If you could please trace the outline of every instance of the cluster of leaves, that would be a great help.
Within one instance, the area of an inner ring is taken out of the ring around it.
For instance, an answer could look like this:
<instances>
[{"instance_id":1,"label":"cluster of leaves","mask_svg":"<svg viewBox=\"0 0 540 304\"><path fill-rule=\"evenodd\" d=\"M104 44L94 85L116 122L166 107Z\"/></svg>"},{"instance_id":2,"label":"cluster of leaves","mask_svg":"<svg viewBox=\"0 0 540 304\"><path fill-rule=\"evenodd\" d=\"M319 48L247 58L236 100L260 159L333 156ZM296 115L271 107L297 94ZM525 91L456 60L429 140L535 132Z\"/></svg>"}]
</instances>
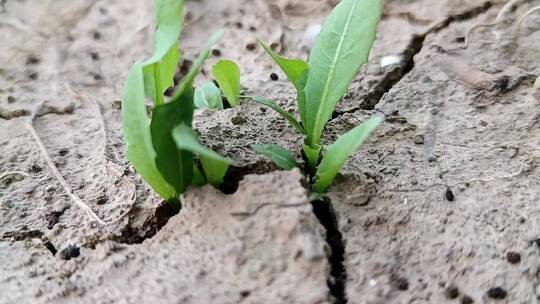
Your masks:
<instances>
[{"instance_id":1,"label":"cluster of leaves","mask_svg":"<svg viewBox=\"0 0 540 304\"><path fill-rule=\"evenodd\" d=\"M218 187L222 182L231 161L200 144L197 133L192 129L195 91L202 96L207 88L194 89L193 82L205 60L209 57L212 48L224 34L219 32L212 36L206 46L201 52L191 68L182 80L170 100L165 100L164 92L174 84L173 79L179 60L179 37L183 27L183 0L155 0L155 16L157 27L155 32L153 57L143 62L136 62L129 71L122 103L122 116L124 135L127 145L128 159L141 176L168 202L180 209L179 194L183 193L189 185L202 185L208 183ZM154 101L150 121L147 113L146 97ZM218 71L223 70L220 62L214 69ZM236 93L236 88L231 85L231 92Z\"/></svg>"},{"instance_id":2,"label":"cluster of leaves","mask_svg":"<svg viewBox=\"0 0 540 304\"><path fill-rule=\"evenodd\" d=\"M230 164L230 160L203 146L199 141L198 135L192 128L194 108L224 109L224 98L230 107L236 106L240 97L240 70L234 62L222 59L211 69L216 82L208 82L197 88L193 87L194 80L213 47L224 34L220 31L211 38L179 85L171 98L167 101L163 93L174 84L173 79L179 59L179 37L183 27L183 14L184 0L155 0L157 29L155 33L153 57L143 62L136 62L129 72L122 105L123 129L128 148L128 159L143 178L166 200L179 208L180 204L179 194L183 193L189 185L201 185L209 183L217 187L221 184ZM307 174L313 178L315 191L324 193L346 160L360 145L380 122L381 118L373 117L341 136L332 144L325 148L321 144L322 133L338 102L347 92L350 84L362 65L366 63L375 35L382 8L382 0L342 0L332 12L321 30L307 63L301 60L281 57L260 41L263 48L282 69L296 89L299 119L280 107L273 101L258 97L252 97L256 102L271 107L288 120L297 131L305 135L303 153L307 161ZM279 167L289 170L300 166L290 152L277 145L254 145L255 150L270 157ZM149 120L145 98L151 99L154 106Z\"/></svg>"},{"instance_id":3,"label":"cluster of leaves","mask_svg":"<svg viewBox=\"0 0 540 304\"><path fill-rule=\"evenodd\" d=\"M338 138L335 142L324 149L321 143L322 134L326 124L331 117L339 100L347 93L350 84L362 65L366 63L376 34L377 25L382 11L383 0L342 0L334 9L324 24L320 33L310 54L308 63L298 59L285 58L277 54L259 40L260 45L280 67L296 89L298 110L300 120L280 107L273 101L258 97L251 97L257 102L273 109L283 116L299 132L305 135L303 154L307 160L307 170L310 175L314 175L314 189L318 192L324 192L345 162L377 126L382 120L378 117L373 117ZM284 169L290 169L299 166L290 152L278 145L255 145L255 150L269 157L279 166Z\"/></svg>"}]
</instances>

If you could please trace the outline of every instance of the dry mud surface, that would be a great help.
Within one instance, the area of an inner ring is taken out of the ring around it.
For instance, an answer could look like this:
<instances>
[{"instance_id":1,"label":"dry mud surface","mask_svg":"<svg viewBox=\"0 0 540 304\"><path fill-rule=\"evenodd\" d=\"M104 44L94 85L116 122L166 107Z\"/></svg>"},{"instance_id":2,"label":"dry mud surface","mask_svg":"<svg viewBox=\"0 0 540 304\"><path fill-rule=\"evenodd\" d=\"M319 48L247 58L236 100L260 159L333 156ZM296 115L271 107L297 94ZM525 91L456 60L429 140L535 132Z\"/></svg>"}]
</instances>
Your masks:
<instances>
[{"instance_id":1,"label":"dry mud surface","mask_svg":"<svg viewBox=\"0 0 540 304\"><path fill-rule=\"evenodd\" d=\"M540 299L540 82L534 83L540 74L540 16L530 15L517 33L512 24L538 1L515 1L516 7L502 12L497 26L475 30L464 49L464 36L472 26L493 22L505 1L467 0L387 0L371 58L355 81L326 129L328 143L372 114L384 114L385 122L347 163L329 191L329 200L310 203L299 172L281 172L249 148L252 143L278 143L298 153L301 139L278 115L246 100L233 110L197 112L196 123L204 142L237 162L229 177L228 195L208 187L188 191L183 198L185 208L175 216L140 179L126 161L121 132L119 103L126 74L132 62L150 54L152 33L152 1L0 0L0 262L0 303L476 303L538 303ZM304 37L305 29L322 21L337 1L261 0L187 1L187 25L182 35L183 67L188 66L210 33L225 27L227 34L203 72L221 57L240 62L244 92L272 98L288 109L294 109L293 89L259 47L252 48L257 36L279 48L283 54L306 58L309 44ZM66 193L49 166L31 130L35 132L66 183L93 210L104 224L88 216ZM400 54L402 62L381 68L382 57ZM277 72L279 81L268 79L271 72Z\"/></svg>"}]
</instances>

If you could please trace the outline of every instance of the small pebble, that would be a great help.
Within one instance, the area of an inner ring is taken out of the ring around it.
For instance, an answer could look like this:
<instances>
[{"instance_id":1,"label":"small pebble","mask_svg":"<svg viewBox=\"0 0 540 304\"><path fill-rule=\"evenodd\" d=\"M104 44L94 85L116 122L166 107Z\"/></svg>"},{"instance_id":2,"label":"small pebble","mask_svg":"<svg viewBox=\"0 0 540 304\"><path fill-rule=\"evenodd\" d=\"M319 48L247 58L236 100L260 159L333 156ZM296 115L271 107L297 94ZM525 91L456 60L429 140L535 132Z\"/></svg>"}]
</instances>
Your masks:
<instances>
[{"instance_id":1,"label":"small pebble","mask_svg":"<svg viewBox=\"0 0 540 304\"><path fill-rule=\"evenodd\" d=\"M511 251L512 252L507 252L506 257L507 261L511 264L516 264L520 263L521 259L521 255L519 253Z\"/></svg>"},{"instance_id":2,"label":"small pebble","mask_svg":"<svg viewBox=\"0 0 540 304\"><path fill-rule=\"evenodd\" d=\"M492 288L487 291L487 296L492 299L504 299L507 295L507 293L503 288L499 287L494 287L496 288Z\"/></svg>"}]
</instances>

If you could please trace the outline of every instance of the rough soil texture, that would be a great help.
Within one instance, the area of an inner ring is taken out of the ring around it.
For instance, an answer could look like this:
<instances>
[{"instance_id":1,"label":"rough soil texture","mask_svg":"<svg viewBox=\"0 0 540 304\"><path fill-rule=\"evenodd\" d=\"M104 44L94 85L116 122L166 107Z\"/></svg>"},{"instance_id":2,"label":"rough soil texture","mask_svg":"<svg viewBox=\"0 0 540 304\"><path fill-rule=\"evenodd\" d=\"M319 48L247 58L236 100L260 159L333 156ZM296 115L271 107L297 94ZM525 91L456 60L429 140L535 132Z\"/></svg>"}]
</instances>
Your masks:
<instances>
[{"instance_id":1,"label":"rough soil texture","mask_svg":"<svg viewBox=\"0 0 540 304\"><path fill-rule=\"evenodd\" d=\"M474 31L466 49L462 39L472 26L493 21L505 1L417 0L387 0L377 39L369 61L352 85L327 128L325 142L330 142L371 115L385 115L385 122L346 164L325 201L310 203L299 172L280 172L266 159L254 153L251 143L280 143L300 156L301 138L278 114L245 100L235 109L198 111L195 123L207 145L235 160L225 194L208 187L187 191L182 212L174 216L128 165L121 133L119 103L126 74L132 62L150 54L152 41L152 1L114 1L56 0L28 1L0 0L0 189L0 303L528 303L537 303L540 298L540 168L540 87L534 83L540 72L540 17L533 13L516 33L513 23L537 1L516 1L517 8L505 12L499 25ZM224 57L240 62L244 93L270 97L291 111L295 110L294 89L255 43L257 36L286 55L307 58L309 44L303 35L307 28L322 22L336 1L259 0L187 1L186 28L182 35L183 71L212 32L224 27L228 32L198 81L203 81L214 61ZM72 201L53 174L28 127L30 122L68 185L107 224L99 225ZM382 57L401 54L402 62L381 68ZM80 256L66 260L65 253L70 244L80 246ZM279 81L270 81L272 71L278 73Z\"/></svg>"}]
</instances>

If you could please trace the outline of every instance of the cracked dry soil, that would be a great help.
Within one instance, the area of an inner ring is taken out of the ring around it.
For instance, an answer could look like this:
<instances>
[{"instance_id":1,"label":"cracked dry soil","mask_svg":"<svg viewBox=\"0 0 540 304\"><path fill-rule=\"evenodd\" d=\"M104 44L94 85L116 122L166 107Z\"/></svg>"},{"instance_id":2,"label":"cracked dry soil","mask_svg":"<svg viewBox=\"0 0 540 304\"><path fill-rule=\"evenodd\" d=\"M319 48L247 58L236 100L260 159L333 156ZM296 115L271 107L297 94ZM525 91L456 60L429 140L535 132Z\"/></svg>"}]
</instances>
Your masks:
<instances>
[{"instance_id":1,"label":"cracked dry soil","mask_svg":"<svg viewBox=\"0 0 540 304\"><path fill-rule=\"evenodd\" d=\"M195 123L207 145L237 161L224 194L209 187L189 190L184 197L184 209L174 216L141 180L126 161L120 126L119 100L130 63L150 54L152 29L152 1L12 0L0 2L0 172L24 172L1 176L0 185L0 303L476 303L538 303L540 298L540 121L540 88L534 83L540 71L540 16L530 15L516 35L511 23L538 2L522 0L505 13L500 24L473 32L467 48L462 48L465 34L473 26L494 21L505 1L455 0L387 0L372 54L328 125L325 139L328 143L374 113L385 114L385 122L344 166L325 200L309 204L299 171L282 172L249 148L252 143L278 143L298 153L301 139L278 115L246 100L235 109L198 111ZM240 62L244 92L272 98L289 110L294 110L294 90L259 47L251 48L257 36L275 46L286 56L307 58L302 36L306 28L323 20L336 1L310 0L187 0L186 30L182 33L182 67L187 66L207 37L221 27L228 32L203 71L202 82L214 61L225 57ZM107 225L98 225L70 200L45 162L40 150L25 126L36 105L44 103L33 124L57 168L71 187ZM401 63L381 68L382 57L401 54ZM268 76L277 72L277 82Z\"/></svg>"}]
</instances>

